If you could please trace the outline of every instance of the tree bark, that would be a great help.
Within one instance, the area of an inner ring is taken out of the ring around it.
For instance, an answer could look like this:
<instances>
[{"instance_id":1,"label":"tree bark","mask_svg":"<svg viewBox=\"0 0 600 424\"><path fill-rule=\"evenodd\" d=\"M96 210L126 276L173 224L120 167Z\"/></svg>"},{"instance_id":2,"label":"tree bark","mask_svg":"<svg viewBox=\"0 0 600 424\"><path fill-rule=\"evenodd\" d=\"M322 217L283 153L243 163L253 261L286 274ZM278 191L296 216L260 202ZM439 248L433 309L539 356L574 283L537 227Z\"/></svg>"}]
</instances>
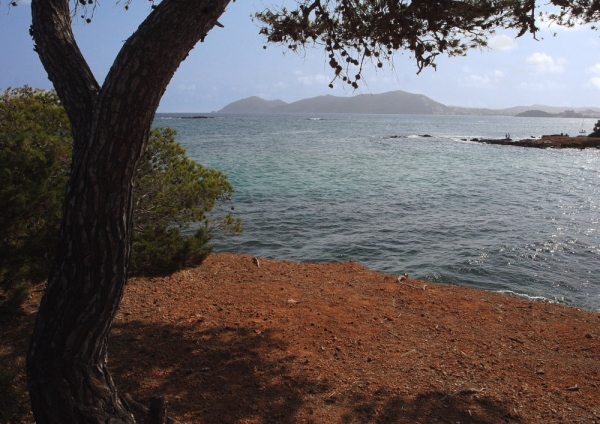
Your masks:
<instances>
[{"instance_id":1,"label":"tree bark","mask_svg":"<svg viewBox=\"0 0 600 424\"><path fill-rule=\"evenodd\" d=\"M27 360L28 382L34 416L38 423L134 423L133 416L119 395L107 369L107 345L110 328L121 299L126 280L132 229L132 192L134 172L146 146L148 136L159 101L175 71L196 43L205 37L225 9L230 0L163 0L126 42L117 57L102 87L98 86L73 37L68 0L32 0L32 32L40 58L70 118L74 137L73 164L66 194L65 209L56 258L38 314Z\"/></svg>"}]
</instances>

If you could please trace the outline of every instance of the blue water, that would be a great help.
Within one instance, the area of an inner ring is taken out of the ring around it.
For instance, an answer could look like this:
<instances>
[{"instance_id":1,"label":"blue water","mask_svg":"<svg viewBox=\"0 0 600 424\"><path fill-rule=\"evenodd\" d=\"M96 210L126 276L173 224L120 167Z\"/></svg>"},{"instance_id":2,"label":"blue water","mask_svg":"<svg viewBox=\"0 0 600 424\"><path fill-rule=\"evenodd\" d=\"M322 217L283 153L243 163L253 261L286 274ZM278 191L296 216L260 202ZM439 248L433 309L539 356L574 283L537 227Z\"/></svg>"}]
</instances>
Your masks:
<instances>
[{"instance_id":1,"label":"blue water","mask_svg":"<svg viewBox=\"0 0 600 424\"><path fill-rule=\"evenodd\" d=\"M514 139L564 132L576 135L583 125L580 119L398 115L216 115L211 119L174 119L168 116L157 117L156 125L174 127L190 158L225 172L235 187L234 213L243 219L244 234L216 241L217 251L235 252L283 260L319 262L354 260L371 269L393 274L408 273L411 277L436 282L474 287L563 303L596 311L600 310L600 150L548 150L486 145L460 140L469 137L503 138L507 132Z\"/></svg>"}]
</instances>

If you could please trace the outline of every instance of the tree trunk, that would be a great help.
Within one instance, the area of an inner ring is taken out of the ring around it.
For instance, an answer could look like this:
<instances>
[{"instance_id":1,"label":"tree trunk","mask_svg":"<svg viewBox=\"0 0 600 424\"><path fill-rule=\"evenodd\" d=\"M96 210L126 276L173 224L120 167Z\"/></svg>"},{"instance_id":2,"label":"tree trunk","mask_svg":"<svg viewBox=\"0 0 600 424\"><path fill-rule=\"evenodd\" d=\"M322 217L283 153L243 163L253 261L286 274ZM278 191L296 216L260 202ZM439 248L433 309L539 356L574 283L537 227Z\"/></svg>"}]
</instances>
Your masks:
<instances>
[{"instance_id":1,"label":"tree trunk","mask_svg":"<svg viewBox=\"0 0 600 424\"><path fill-rule=\"evenodd\" d=\"M66 194L65 209L56 258L38 314L27 361L28 382L35 419L39 423L132 423L135 419L118 394L106 367L108 334L123 293L129 260L132 216L132 192L134 172L146 145L153 118L161 97L176 69L196 43L205 36L225 9L230 0L163 0L123 46L112 67L103 86L99 87L76 44L72 33L69 0L32 0L32 32L40 58L71 120L74 138L73 164Z\"/></svg>"}]
</instances>

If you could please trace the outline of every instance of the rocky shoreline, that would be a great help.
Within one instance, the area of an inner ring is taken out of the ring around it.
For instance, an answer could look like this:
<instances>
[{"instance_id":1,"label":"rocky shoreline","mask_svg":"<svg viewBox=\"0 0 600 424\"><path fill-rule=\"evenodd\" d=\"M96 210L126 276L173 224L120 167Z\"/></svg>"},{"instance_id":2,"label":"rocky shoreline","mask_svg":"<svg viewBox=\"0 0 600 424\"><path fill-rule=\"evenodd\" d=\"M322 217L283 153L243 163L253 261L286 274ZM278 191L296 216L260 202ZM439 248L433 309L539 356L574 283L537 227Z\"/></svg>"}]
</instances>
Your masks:
<instances>
[{"instance_id":1,"label":"rocky shoreline","mask_svg":"<svg viewBox=\"0 0 600 424\"><path fill-rule=\"evenodd\" d=\"M586 149L590 148L595 149L600 149L600 138L590 137L573 137L553 135L549 136L543 136L540 138L533 138L520 140L502 139L478 139L480 138L462 139L465 141L471 141L486 144L516 146L520 147L541 148L543 149L548 148L561 149L565 148Z\"/></svg>"}]
</instances>

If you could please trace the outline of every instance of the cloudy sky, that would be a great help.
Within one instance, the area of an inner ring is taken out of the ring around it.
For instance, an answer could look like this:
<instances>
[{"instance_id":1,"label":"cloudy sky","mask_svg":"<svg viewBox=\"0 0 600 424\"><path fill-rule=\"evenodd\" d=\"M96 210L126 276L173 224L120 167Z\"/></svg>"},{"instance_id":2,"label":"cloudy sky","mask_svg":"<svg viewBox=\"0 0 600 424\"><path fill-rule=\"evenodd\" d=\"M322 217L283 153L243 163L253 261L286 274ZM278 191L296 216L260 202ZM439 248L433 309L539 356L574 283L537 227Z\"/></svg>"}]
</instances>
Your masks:
<instances>
[{"instance_id":1,"label":"cloudy sky","mask_svg":"<svg viewBox=\"0 0 600 424\"><path fill-rule=\"evenodd\" d=\"M219 109L233 101L252 96L291 102L304 98L328 94L343 96L401 90L423 94L447 105L500 108L521 105L542 104L567 107L600 106L600 33L585 27L573 29L547 28L538 35L538 42L529 35L515 40L513 33L499 31L490 41L490 49L472 51L464 58L439 58L437 70L426 69L418 76L416 66L408 54L397 53L393 69L386 67L376 72L372 69L365 71L365 83L355 92L349 91L340 85L332 89L327 88L333 73L326 63L324 51L316 49L307 51L305 55L286 53L278 46L263 47L264 41L258 34L258 25L249 16L271 3L257 0L236 0L219 20L226 28L214 28L203 43L199 43L176 73L163 98L159 112L206 112ZM75 33L79 44L98 80L103 81L122 43L137 27L149 10L147 1L135 0L128 12L121 6L110 0L101 3L91 24L75 21ZM29 3L10 8L5 1L0 3L0 88L28 85L40 88L52 88L35 52L29 34L30 16ZM293 0L283 0L291 9Z\"/></svg>"}]
</instances>

